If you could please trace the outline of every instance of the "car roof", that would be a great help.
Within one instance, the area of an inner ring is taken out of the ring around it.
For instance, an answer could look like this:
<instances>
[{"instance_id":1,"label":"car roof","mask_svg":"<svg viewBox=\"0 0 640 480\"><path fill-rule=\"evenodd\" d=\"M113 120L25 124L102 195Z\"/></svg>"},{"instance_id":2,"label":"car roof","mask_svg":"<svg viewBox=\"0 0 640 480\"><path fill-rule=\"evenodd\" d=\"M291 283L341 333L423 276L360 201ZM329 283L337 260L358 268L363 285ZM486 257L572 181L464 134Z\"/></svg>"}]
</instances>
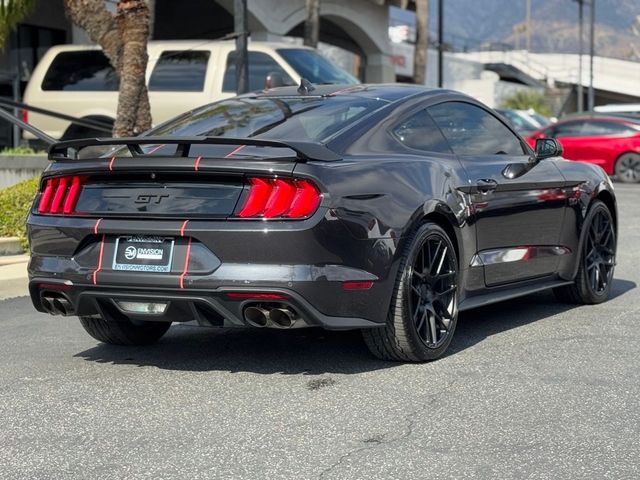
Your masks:
<instances>
[{"instance_id":1,"label":"car roof","mask_svg":"<svg viewBox=\"0 0 640 480\"><path fill-rule=\"evenodd\" d=\"M278 87L242 95L249 98L272 97L302 97L311 98L316 97L321 98L347 95L353 97L377 99L389 102L399 101L415 96L434 97L446 95L453 95L462 99L472 99L462 93L446 89L432 88L411 84L392 83L388 84L373 84L339 85L334 84L322 85L313 85L314 89L308 93L299 93L297 86Z\"/></svg>"},{"instance_id":2,"label":"car roof","mask_svg":"<svg viewBox=\"0 0 640 480\"><path fill-rule=\"evenodd\" d=\"M153 50L165 49L186 50L204 48L208 46L230 46L235 50L235 40L192 39L185 40L152 40L148 42L148 49ZM249 47L266 47L275 49L280 48L291 48L313 50L313 48L293 43L281 42L251 41L248 42ZM57 53L62 52L93 50L101 50L100 45L90 44L67 44L63 45L57 45L50 48L49 51Z\"/></svg>"}]
</instances>

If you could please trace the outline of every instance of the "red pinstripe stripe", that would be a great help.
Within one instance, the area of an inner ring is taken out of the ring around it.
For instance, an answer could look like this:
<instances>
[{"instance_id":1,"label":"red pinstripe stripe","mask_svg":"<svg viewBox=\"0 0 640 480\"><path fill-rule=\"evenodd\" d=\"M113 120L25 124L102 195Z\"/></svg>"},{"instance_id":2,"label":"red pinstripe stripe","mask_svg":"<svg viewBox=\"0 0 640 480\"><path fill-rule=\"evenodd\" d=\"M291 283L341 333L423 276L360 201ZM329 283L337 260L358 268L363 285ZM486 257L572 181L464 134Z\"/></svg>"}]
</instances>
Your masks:
<instances>
[{"instance_id":1,"label":"red pinstripe stripe","mask_svg":"<svg viewBox=\"0 0 640 480\"><path fill-rule=\"evenodd\" d=\"M184 289L184 279L187 274L188 270L189 260L190 260L191 246L192 239L193 238L189 237L185 259L184 268L182 273L180 276L179 281L179 285L181 289Z\"/></svg>"},{"instance_id":2,"label":"red pinstripe stripe","mask_svg":"<svg viewBox=\"0 0 640 480\"><path fill-rule=\"evenodd\" d=\"M245 145L240 145L232 151L226 155L225 156L224 158L228 158L231 157L247 146Z\"/></svg>"},{"instance_id":3,"label":"red pinstripe stripe","mask_svg":"<svg viewBox=\"0 0 640 480\"><path fill-rule=\"evenodd\" d=\"M115 156L113 157L112 157L109 163L108 167L109 171L112 171L113 169L113 165L116 158Z\"/></svg>"},{"instance_id":4,"label":"red pinstripe stripe","mask_svg":"<svg viewBox=\"0 0 640 480\"><path fill-rule=\"evenodd\" d=\"M180 229L180 234L183 238L184 236L186 227L189 221L190 220L185 220L182 225Z\"/></svg>"},{"instance_id":5,"label":"red pinstripe stripe","mask_svg":"<svg viewBox=\"0 0 640 480\"><path fill-rule=\"evenodd\" d=\"M98 228L102 220L102 218L99 218L96 222L93 230L94 234L98 234Z\"/></svg>"},{"instance_id":6,"label":"red pinstripe stripe","mask_svg":"<svg viewBox=\"0 0 640 480\"><path fill-rule=\"evenodd\" d=\"M199 166L202 159L202 156L198 156L195 162L195 163L194 167L195 171L199 171Z\"/></svg>"},{"instance_id":7,"label":"red pinstripe stripe","mask_svg":"<svg viewBox=\"0 0 640 480\"><path fill-rule=\"evenodd\" d=\"M99 271L101 271L102 267L104 250L105 238L105 234L102 235L101 245L100 243L99 259L97 268L93 273L93 284L96 285L97 283L97 275Z\"/></svg>"}]
</instances>

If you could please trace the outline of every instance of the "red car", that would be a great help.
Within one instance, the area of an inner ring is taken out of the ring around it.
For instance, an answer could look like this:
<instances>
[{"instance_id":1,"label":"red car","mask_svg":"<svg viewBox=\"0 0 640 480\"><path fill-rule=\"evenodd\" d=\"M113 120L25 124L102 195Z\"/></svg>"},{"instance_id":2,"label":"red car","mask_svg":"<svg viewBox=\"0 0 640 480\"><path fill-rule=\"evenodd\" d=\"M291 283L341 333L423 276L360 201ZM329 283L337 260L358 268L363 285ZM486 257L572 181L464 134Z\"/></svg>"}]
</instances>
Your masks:
<instances>
[{"instance_id":1,"label":"red car","mask_svg":"<svg viewBox=\"0 0 640 480\"><path fill-rule=\"evenodd\" d=\"M632 183L640 181L640 120L617 117L599 116L595 117L575 117L560 121L537 131L530 135L527 140L530 145L534 147L536 138L549 137L558 138L564 148L564 157L571 160L577 160L596 164L603 168L607 174L616 176L619 181Z\"/></svg>"}]
</instances>

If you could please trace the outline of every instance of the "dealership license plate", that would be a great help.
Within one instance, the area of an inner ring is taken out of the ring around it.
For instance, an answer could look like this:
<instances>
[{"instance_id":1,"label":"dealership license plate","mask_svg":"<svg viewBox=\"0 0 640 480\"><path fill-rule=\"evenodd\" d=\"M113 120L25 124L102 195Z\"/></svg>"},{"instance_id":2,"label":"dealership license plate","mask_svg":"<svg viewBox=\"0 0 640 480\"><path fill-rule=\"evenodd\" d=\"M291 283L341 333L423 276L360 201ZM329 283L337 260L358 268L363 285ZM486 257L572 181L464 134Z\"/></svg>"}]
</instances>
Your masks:
<instances>
[{"instance_id":1,"label":"dealership license plate","mask_svg":"<svg viewBox=\"0 0 640 480\"><path fill-rule=\"evenodd\" d=\"M126 237L120 237L116 239L115 254L113 264L113 270L130 271L157 272L169 272L171 268L171 264L173 253L174 239L161 237L149 236L128 236Z\"/></svg>"}]
</instances>

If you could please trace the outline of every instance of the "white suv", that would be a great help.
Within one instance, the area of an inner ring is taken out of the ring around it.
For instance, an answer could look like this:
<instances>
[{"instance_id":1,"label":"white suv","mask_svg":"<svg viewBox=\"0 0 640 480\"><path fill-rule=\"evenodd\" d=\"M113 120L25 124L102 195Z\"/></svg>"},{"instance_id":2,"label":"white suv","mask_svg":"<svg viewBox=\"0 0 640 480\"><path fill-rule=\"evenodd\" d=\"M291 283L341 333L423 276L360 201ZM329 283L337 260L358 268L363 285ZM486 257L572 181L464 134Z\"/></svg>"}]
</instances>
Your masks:
<instances>
[{"instance_id":1,"label":"white suv","mask_svg":"<svg viewBox=\"0 0 640 480\"><path fill-rule=\"evenodd\" d=\"M154 125L199 106L235 95L235 41L188 40L184 41L153 41L148 44L149 59L146 76ZM94 46L63 45L51 48L37 65L25 91L24 100L26 104L81 118L98 120L112 125L116 115L119 80L112 66L99 48ZM285 84L299 84L301 76L316 84L330 83L349 84L359 83L353 76L337 67L312 49L287 43L249 42L249 90L264 89L266 77L274 73L279 75ZM108 135L54 117L28 112L28 122L56 139ZM26 132L25 138L35 138Z\"/></svg>"}]
</instances>

